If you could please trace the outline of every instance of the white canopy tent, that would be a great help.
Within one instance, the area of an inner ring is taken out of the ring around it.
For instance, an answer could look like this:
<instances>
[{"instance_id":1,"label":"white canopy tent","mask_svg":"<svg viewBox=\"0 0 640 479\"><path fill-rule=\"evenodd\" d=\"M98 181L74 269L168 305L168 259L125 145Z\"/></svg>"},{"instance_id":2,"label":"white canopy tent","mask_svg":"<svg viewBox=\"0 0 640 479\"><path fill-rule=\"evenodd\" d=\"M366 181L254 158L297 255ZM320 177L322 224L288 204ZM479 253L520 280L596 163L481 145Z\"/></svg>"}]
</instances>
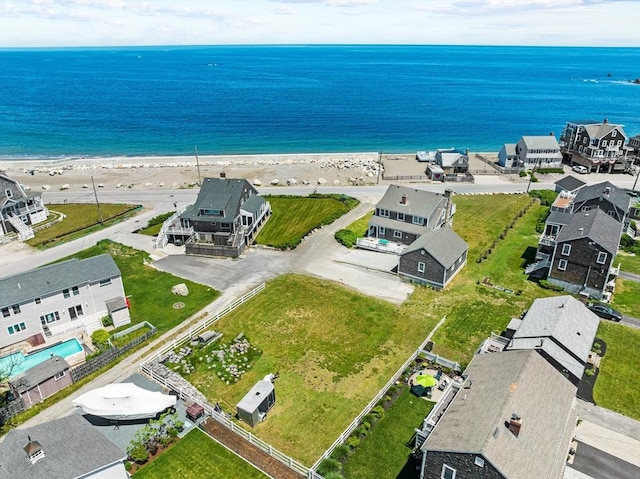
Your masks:
<instances>
[{"instance_id":1,"label":"white canopy tent","mask_svg":"<svg viewBox=\"0 0 640 479\"><path fill-rule=\"evenodd\" d=\"M139 387L132 383L115 383L86 392L71 402L73 405L81 408L85 413L109 419L120 420L130 420L150 418L170 407L176 406L177 397L158 392L150 391Z\"/></svg>"}]
</instances>

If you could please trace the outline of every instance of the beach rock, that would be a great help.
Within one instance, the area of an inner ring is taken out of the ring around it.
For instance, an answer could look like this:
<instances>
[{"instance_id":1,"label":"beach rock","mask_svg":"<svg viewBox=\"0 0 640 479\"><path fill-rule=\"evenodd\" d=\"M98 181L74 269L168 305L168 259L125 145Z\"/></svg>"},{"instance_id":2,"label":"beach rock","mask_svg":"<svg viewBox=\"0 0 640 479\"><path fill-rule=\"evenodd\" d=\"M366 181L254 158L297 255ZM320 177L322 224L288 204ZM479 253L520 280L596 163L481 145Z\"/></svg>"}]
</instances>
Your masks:
<instances>
[{"instance_id":1,"label":"beach rock","mask_svg":"<svg viewBox=\"0 0 640 479\"><path fill-rule=\"evenodd\" d=\"M104 188L104 184L100 183L96 186L99 188Z\"/></svg>"},{"instance_id":2,"label":"beach rock","mask_svg":"<svg viewBox=\"0 0 640 479\"><path fill-rule=\"evenodd\" d=\"M337 185L336 186L340 184L340 180L336 179L333 181L333 185Z\"/></svg>"},{"instance_id":3,"label":"beach rock","mask_svg":"<svg viewBox=\"0 0 640 479\"><path fill-rule=\"evenodd\" d=\"M123 187L123 184L122 183L118 183L117 185L116 183L116 188L119 189Z\"/></svg>"},{"instance_id":4,"label":"beach rock","mask_svg":"<svg viewBox=\"0 0 640 479\"><path fill-rule=\"evenodd\" d=\"M253 181L253 185L256 186L261 186L262 184L262 182L258 179L254 179Z\"/></svg>"},{"instance_id":5,"label":"beach rock","mask_svg":"<svg viewBox=\"0 0 640 479\"><path fill-rule=\"evenodd\" d=\"M80 187L83 189L87 189L90 187L86 184L84 184Z\"/></svg>"},{"instance_id":6,"label":"beach rock","mask_svg":"<svg viewBox=\"0 0 640 479\"><path fill-rule=\"evenodd\" d=\"M323 185L327 183L327 180L324 178L320 177L319 179L318 177L317 184L319 185Z\"/></svg>"},{"instance_id":7,"label":"beach rock","mask_svg":"<svg viewBox=\"0 0 640 479\"><path fill-rule=\"evenodd\" d=\"M164 182L159 182L158 185L158 187L164 187Z\"/></svg>"},{"instance_id":8,"label":"beach rock","mask_svg":"<svg viewBox=\"0 0 640 479\"><path fill-rule=\"evenodd\" d=\"M70 185L68 184L63 184L60 188L60 190L68 190L70 189Z\"/></svg>"},{"instance_id":9,"label":"beach rock","mask_svg":"<svg viewBox=\"0 0 640 479\"><path fill-rule=\"evenodd\" d=\"M150 182L146 182L145 185L146 187L150 187L154 185Z\"/></svg>"},{"instance_id":10,"label":"beach rock","mask_svg":"<svg viewBox=\"0 0 640 479\"><path fill-rule=\"evenodd\" d=\"M183 296L187 296L188 294L188 289L186 285L187 284L182 283L176 285L172 287L172 293L178 295Z\"/></svg>"},{"instance_id":11,"label":"beach rock","mask_svg":"<svg viewBox=\"0 0 640 479\"><path fill-rule=\"evenodd\" d=\"M310 181L305 179L302 183L305 185L309 185L310 183Z\"/></svg>"},{"instance_id":12,"label":"beach rock","mask_svg":"<svg viewBox=\"0 0 640 479\"><path fill-rule=\"evenodd\" d=\"M45 190L50 190L51 186L50 188L50 185L42 185L42 189Z\"/></svg>"},{"instance_id":13,"label":"beach rock","mask_svg":"<svg viewBox=\"0 0 640 479\"><path fill-rule=\"evenodd\" d=\"M24 189L27 191L30 191L31 189L32 188L28 185L24 185Z\"/></svg>"},{"instance_id":14,"label":"beach rock","mask_svg":"<svg viewBox=\"0 0 640 479\"><path fill-rule=\"evenodd\" d=\"M292 186L297 184L297 180L293 178L289 178L288 180L287 178L287 185Z\"/></svg>"},{"instance_id":15,"label":"beach rock","mask_svg":"<svg viewBox=\"0 0 640 479\"><path fill-rule=\"evenodd\" d=\"M279 179L273 179L272 181L271 179L271 184L274 185L274 186L279 184Z\"/></svg>"}]
</instances>

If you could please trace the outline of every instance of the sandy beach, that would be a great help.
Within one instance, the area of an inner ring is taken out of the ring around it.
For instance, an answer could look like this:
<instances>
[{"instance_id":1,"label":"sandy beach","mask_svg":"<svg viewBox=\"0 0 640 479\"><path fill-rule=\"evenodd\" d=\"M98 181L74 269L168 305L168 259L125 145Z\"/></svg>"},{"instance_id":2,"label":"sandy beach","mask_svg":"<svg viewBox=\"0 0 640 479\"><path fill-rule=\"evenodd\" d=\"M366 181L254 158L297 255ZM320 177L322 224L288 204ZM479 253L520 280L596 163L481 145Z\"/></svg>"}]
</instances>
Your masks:
<instances>
[{"instance_id":1,"label":"sandy beach","mask_svg":"<svg viewBox=\"0 0 640 479\"><path fill-rule=\"evenodd\" d=\"M376 183L380 159L379 153L329 153L307 154L199 156L198 160L194 157L134 157L82 158L59 160L20 160L0 162L0 171L17 180L31 191L92 189L92 178L96 187L108 189L128 188L133 189L174 189L194 187L200 177L220 177L222 173L229 178L245 178L257 185L310 185L320 187L324 185L363 185ZM415 158L415 154L403 155L406 159ZM390 155L393 159L399 155Z\"/></svg>"}]
</instances>

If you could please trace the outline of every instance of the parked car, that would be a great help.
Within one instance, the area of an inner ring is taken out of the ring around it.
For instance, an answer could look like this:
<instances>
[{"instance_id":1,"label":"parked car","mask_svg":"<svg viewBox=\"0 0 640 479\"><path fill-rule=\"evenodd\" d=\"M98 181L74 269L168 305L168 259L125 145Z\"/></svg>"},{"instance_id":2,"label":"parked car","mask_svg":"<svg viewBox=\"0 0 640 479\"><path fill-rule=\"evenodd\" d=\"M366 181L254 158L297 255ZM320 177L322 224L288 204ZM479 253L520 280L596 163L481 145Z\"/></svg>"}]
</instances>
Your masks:
<instances>
[{"instance_id":1,"label":"parked car","mask_svg":"<svg viewBox=\"0 0 640 479\"><path fill-rule=\"evenodd\" d=\"M622 320L622 316L620 312L606 305L598 303L589 303L587 306L592 312L602 318L618 322Z\"/></svg>"},{"instance_id":2,"label":"parked car","mask_svg":"<svg viewBox=\"0 0 640 479\"><path fill-rule=\"evenodd\" d=\"M587 167L579 165L576 165L572 167L572 169L573 171L578 173L581 174L587 174L589 170L588 169Z\"/></svg>"}]
</instances>

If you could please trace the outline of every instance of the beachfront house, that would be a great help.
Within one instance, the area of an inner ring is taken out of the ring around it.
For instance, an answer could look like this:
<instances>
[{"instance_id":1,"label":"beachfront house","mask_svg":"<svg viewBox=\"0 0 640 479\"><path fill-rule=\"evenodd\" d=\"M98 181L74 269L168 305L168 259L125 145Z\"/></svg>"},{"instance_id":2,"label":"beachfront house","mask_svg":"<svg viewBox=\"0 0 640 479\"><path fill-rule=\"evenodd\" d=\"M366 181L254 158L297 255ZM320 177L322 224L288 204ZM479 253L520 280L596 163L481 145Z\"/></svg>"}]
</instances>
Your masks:
<instances>
[{"instance_id":1,"label":"beachfront house","mask_svg":"<svg viewBox=\"0 0 640 479\"><path fill-rule=\"evenodd\" d=\"M79 414L72 414L62 418L27 428L10 430L0 445L0 474L3 478L22 479L80 478L85 479L128 479L129 477L124 465L127 455L95 428Z\"/></svg>"},{"instance_id":2,"label":"beachfront house","mask_svg":"<svg viewBox=\"0 0 640 479\"><path fill-rule=\"evenodd\" d=\"M446 174L450 174L467 173L469 168L469 160L467 152L463 153L453 148L448 149L437 149L435 156L435 164L441 168Z\"/></svg>"},{"instance_id":3,"label":"beachfront house","mask_svg":"<svg viewBox=\"0 0 640 479\"><path fill-rule=\"evenodd\" d=\"M32 225L45 221L48 216L48 210L44 204L39 193L31 194L27 194L24 188L15 180L10 178L4 174L0 174L0 235L6 235L10 233L16 233L18 238L22 241L32 238L34 236Z\"/></svg>"},{"instance_id":4,"label":"beachfront house","mask_svg":"<svg viewBox=\"0 0 640 479\"><path fill-rule=\"evenodd\" d=\"M84 259L74 259L38 268L22 273L0 279L0 349L27 341L33 346L57 341L63 336L74 332L90 334L97 329L102 328L102 318L109 315L116 327L131 323L120 271L112 257L108 253Z\"/></svg>"},{"instance_id":5,"label":"beachfront house","mask_svg":"<svg viewBox=\"0 0 640 479\"><path fill-rule=\"evenodd\" d=\"M447 190L444 195L423 190L397 185L390 185L382 198L376 205L374 213L369 222L368 227L367 237L381 240L409 245L421 236L431 230L439 228L449 221L451 217L455 212L455 206L451 200L451 190Z\"/></svg>"},{"instance_id":6,"label":"beachfront house","mask_svg":"<svg viewBox=\"0 0 640 479\"><path fill-rule=\"evenodd\" d=\"M9 384L11 390L16 397L20 397L27 408L28 408L42 401L68 386L73 382L70 370L70 366L62 357L52 354L50 358L30 368L24 372L10 379Z\"/></svg>"},{"instance_id":7,"label":"beachfront house","mask_svg":"<svg viewBox=\"0 0 640 479\"><path fill-rule=\"evenodd\" d=\"M462 268L466 264L468 249L468 244L449 227L445 225L440 228L426 232L412 243L399 257L398 268L399 275L413 282L434 287L438 289L444 288Z\"/></svg>"},{"instance_id":8,"label":"beachfront house","mask_svg":"<svg viewBox=\"0 0 640 479\"><path fill-rule=\"evenodd\" d=\"M270 204L259 195L257 190L245 179L205 178L195 203L187 207L181 214L167 220L168 226L164 232L174 244L185 244L187 254L194 254L210 256L237 257L250 245L271 214Z\"/></svg>"},{"instance_id":9,"label":"beachfront house","mask_svg":"<svg viewBox=\"0 0 640 479\"><path fill-rule=\"evenodd\" d=\"M622 171L628 168L625 144L627 137L623 129L623 125L612 124L605 118L603 122L591 121L571 121L566 124L560 138L560 143L563 159L572 165L576 164L587 167L590 172L607 172Z\"/></svg>"},{"instance_id":10,"label":"beachfront house","mask_svg":"<svg viewBox=\"0 0 640 479\"><path fill-rule=\"evenodd\" d=\"M463 388L458 391L421 446L422 459L419 478L424 479L475 479L480 478L503 479L562 479L577 418L575 408L576 387L535 351L507 351L475 356L463 374L465 381Z\"/></svg>"},{"instance_id":11,"label":"beachfront house","mask_svg":"<svg viewBox=\"0 0 640 479\"><path fill-rule=\"evenodd\" d=\"M505 143L501 148L498 154L498 165L504 168L516 168L525 166L520 162L519 155L516 154L516 143Z\"/></svg>"},{"instance_id":12,"label":"beachfront house","mask_svg":"<svg viewBox=\"0 0 640 479\"><path fill-rule=\"evenodd\" d=\"M541 169L550 168L562 168L562 156L558 142L553 134L545 136L522 136L516 145L516 154L518 157L518 164L528 170L535 168Z\"/></svg>"},{"instance_id":13,"label":"beachfront house","mask_svg":"<svg viewBox=\"0 0 640 479\"><path fill-rule=\"evenodd\" d=\"M598 317L581 302L569 295L536 299L521 320L512 320L509 325L511 329L507 335L511 338L509 343L506 347L507 350L535 350L541 355L576 387L581 379L591 350L600 321Z\"/></svg>"}]
</instances>

